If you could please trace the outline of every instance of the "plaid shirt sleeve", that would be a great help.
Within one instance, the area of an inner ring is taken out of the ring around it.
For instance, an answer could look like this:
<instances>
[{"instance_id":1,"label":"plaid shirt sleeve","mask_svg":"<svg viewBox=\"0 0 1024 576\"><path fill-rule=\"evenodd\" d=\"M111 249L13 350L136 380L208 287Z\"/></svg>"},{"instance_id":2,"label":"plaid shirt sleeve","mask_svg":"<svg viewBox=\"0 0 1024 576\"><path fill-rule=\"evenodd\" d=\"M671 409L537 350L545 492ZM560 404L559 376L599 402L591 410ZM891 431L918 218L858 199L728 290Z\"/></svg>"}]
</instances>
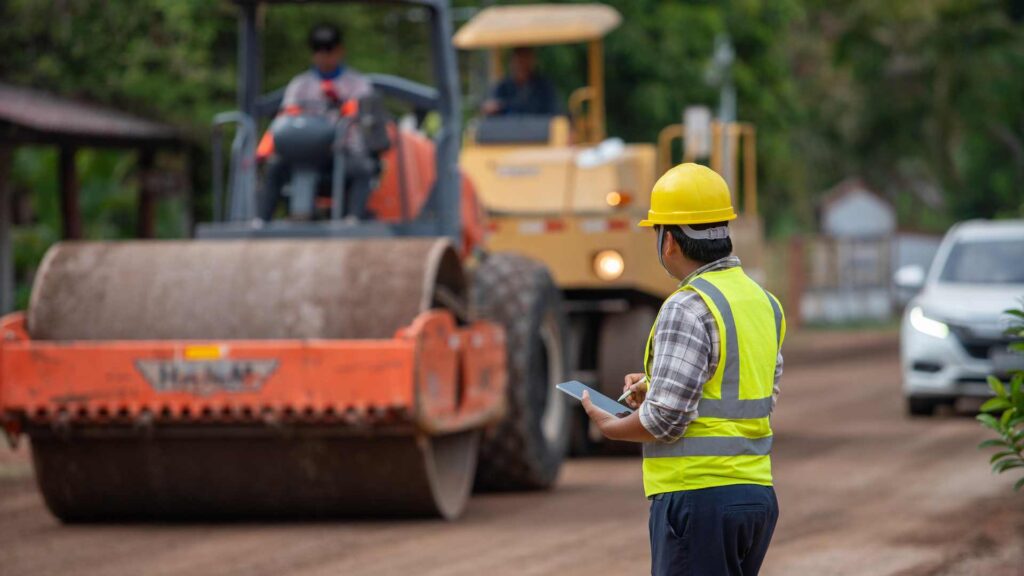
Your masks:
<instances>
[{"instance_id":1,"label":"plaid shirt sleeve","mask_svg":"<svg viewBox=\"0 0 1024 576\"><path fill-rule=\"evenodd\" d=\"M641 404L639 415L642 425L661 442L673 442L683 435L689 422L697 417L697 407L702 394L703 386L717 367L719 338L713 315L697 293L685 291L676 294L664 304L658 318L654 341L654 358L651 370L651 382L645 401Z\"/></svg>"}]
</instances>

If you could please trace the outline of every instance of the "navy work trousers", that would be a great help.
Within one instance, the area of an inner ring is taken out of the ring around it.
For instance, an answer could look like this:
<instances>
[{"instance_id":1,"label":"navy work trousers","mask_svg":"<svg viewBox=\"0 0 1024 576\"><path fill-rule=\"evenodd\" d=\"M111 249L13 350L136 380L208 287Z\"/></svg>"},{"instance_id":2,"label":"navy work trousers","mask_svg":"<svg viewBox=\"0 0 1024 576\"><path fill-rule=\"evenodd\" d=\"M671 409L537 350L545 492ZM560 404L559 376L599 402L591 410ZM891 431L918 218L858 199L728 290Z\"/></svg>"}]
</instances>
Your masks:
<instances>
[{"instance_id":1,"label":"navy work trousers","mask_svg":"<svg viewBox=\"0 0 1024 576\"><path fill-rule=\"evenodd\" d=\"M773 487L743 484L702 489L664 493L652 497L649 524L653 576L757 576L768 548L778 516L778 504Z\"/></svg>"}]
</instances>

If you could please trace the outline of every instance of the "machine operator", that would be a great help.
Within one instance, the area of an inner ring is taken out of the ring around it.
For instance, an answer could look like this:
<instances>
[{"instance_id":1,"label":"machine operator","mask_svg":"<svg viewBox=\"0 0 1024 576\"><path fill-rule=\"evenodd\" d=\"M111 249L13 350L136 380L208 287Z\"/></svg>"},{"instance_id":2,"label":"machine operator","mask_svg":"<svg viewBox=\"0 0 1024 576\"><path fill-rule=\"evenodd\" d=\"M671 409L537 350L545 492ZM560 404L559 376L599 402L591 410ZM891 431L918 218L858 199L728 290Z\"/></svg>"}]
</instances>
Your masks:
<instances>
[{"instance_id":1,"label":"machine operator","mask_svg":"<svg viewBox=\"0 0 1024 576\"><path fill-rule=\"evenodd\" d=\"M556 92L551 82L536 70L536 54L532 47L515 47L512 53L510 74L493 88L490 97L482 104L482 112L486 115L555 115L560 112Z\"/></svg>"},{"instance_id":2,"label":"machine operator","mask_svg":"<svg viewBox=\"0 0 1024 576\"><path fill-rule=\"evenodd\" d=\"M302 114L315 114L334 119L352 109L357 109L358 100L373 94L372 84L366 77L345 63L345 46L342 31L332 24L320 24L313 27L307 40L312 54L312 67L291 79L286 88L276 122L282 116ZM346 213L365 220L371 217L366 208L370 193L370 179L375 168L373 159L366 154L359 130L352 130L344 143L346 151L346 185L349 201ZM265 221L272 218L282 195L282 189L291 179L291 167L274 154L272 134L275 126L273 122L258 146L257 157L267 162L265 175L266 183L259 216ZM323 167L325 178L329 178L330 164Z\"/></svg>"}]
</instances>

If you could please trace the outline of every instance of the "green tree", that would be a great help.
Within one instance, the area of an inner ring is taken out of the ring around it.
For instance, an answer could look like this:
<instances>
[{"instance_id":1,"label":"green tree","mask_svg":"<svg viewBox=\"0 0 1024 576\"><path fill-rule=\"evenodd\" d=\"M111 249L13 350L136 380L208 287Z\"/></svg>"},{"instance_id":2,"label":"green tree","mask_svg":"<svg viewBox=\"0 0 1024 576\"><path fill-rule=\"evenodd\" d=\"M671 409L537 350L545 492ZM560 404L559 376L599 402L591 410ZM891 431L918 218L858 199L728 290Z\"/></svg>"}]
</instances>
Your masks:
<instances>
[{"instance_id":1,"label":"green tree","mask_svg":"<svg viewBox=\"0 0 1024 576\"><path fill-rule=\"evenodd\" d=\"M859 0L837 8L833 2L809 1L807 26L799 31L799 55L811 58L812 74L799 75L810 122L801 128L806 140L800 148L823 167L813 185L821 188L849 173L859 173L904 208L901 214L904 224L944 226L955 220L1020 214L1024 198L1024 116L1020 103L1024 98L1024 77L1018 72L1024 64L1024 37L1020 24L1011 19L1002 3L980 0L929 0L921 2L891 2ZM945 206L927 202L929 189ZM939 219L921 217L938 213Z\"/></svg>"}]
</instances>

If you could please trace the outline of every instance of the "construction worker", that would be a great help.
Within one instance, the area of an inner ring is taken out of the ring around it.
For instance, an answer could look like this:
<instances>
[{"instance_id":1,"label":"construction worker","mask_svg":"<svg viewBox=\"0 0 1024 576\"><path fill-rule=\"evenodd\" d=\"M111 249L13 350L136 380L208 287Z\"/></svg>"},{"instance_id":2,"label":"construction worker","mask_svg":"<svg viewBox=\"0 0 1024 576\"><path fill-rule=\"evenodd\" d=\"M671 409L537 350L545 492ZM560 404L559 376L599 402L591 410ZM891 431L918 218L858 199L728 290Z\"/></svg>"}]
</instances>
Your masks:
<instances>
[{"instance_id":1,"label":"construction worker","mask_svg":"<svg viewBox=\"0 0 1024 576\"><path fill-rule=\"evenodd\" d=\"M646 496L651 500L649 524L653 575L757 575L777 521L778 507L772 484L770 457L772 438L769 416L774 408L783 361L780 350L786 329L779 301L744 273L738 258L731 255L728 221L736 217L726 182L710 168L688 162L670 169L654 184L648 218L639 224L656 229L659 260L670 275L681 280L679 288L664 302L649 336L642 373L625 375L624 392L630 392L627 403L638 410L620 419L595 407L585 393L584 409L606 437L617 440L643 442L643 477Z\"/></svg>"},{"instance_id":2,"label":"construction worker","mask_svg":"<svg viewBox=\"0 0 1024 576\"><path fill-rule=\"evenodd\" d=\"M551 82L536 70L536 57L534 49L530 47L515 47L512 52L510 74L493 88L490 98L483 103L482 112L486 115L557 115L559 111L557 94Z\"/></svg>"},{"instance_id":3,"label":"construction worker","mask_svg":"<svg viewBox=\"0 0 1024 576\"><path fill-rule=\"evenodd\" d=\"M343 34L339 28L330 24L318 24L311 29L308 40L312 56L312 66L292 79L286 87L278 117L300 114L316 114L334 118L343 113L347 104L353 110L359 99L372 95L372 84L365 76L345 64L345 48ZM370 192L369 179L374 166L367 164L359 132L354 129L344 144L353 161L346 163L352 207L346 211L361 218L368 218L365 208ZM272 124L260 143L256 157L267 162L266 187L260 212L262 220L270 220L281 198L281 190L291 177L291 167L273 154ZM331 166L324 166L324 173L328 174Z\"/></svg>"}]
</instances>

